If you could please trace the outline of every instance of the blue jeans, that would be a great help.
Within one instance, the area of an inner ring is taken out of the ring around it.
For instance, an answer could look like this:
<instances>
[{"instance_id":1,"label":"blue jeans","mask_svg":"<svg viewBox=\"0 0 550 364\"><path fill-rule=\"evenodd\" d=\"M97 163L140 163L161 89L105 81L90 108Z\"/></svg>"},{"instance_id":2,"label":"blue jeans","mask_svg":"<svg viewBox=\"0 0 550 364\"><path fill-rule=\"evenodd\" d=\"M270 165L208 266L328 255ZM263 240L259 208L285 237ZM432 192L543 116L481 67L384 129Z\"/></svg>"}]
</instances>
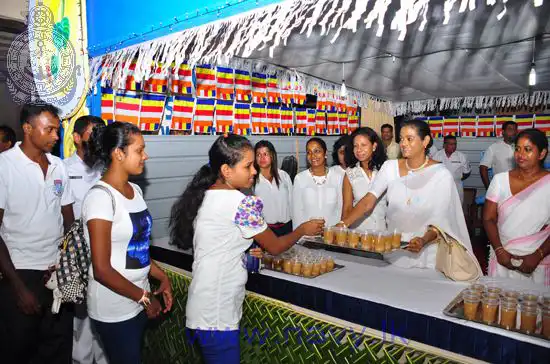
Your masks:
<instances>
[{"instance_id":1,"label":"blue jeans","mask_svg":"<svg viewBox=\"0 0 550 364\"><path fill-rule=\"evenodd\" d=\"M141 311L137 316L128 320L120 322L109 323L92 320L98 334L103 344L104 350L110 364L141 364L142 360L141 356L142 344L144 333L148 319L145 311Z\"/></svg>"},{"instance_id":2,"label":"blue jeans","mask_svg":"<svg viewBox=\"0 0 550 364\"><path fill-rule=\"evenodd\" d=\"M192 345L197 342L201 350L205 364L239 364L240 360L240 345L239 341L240 335L240 330L223 331L209 330L198 330L186 329L187 340Z\"/></svg>"}]
</instances>

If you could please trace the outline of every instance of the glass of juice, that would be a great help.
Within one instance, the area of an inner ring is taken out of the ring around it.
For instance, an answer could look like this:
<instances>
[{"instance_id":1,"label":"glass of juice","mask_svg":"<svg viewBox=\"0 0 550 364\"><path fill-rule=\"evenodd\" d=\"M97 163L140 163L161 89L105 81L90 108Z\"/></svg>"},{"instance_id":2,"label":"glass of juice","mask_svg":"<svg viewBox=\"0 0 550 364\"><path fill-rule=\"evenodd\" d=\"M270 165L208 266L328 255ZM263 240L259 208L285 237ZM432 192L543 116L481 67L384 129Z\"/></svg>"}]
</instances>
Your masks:
<instances>
[{"instance_id":1,"label":"glass of juice","mask_svg":"<svg viewBox=\"0 0 550 364\"><path fill-rule=\"evenodd\" d=\"M359 245L361 235L359 231L355 230L349 230L348 233L348 244L350 248L352 248L357 249Z\"/></svg>"},{"instance_id":2,"label":"glass of juice","mask_svg":"<svg viewBox=\"0 0 550 364\"><path fill-rule=\"evenodd\" d=\"M383 253L385 250L385 240L384 233L382 232L378 232L378 233L375 240L375 252L379 253Z\"/></svg>"},{"instance_id":3,"label":"glass of juice","mask_svg":"<svg viewBox=\"0 0 550 364\"><path fill-rule=\"evenodd\" d=\"M400 249L401 245L401 241L402 233L397 230L396 229L393 233L392 240L391 248L394 249Z\"/></svg>"},{"instance_id":4,"label":"glass of juice","mask_svg":"<svg viewBox=\"0 0 550 364\"><path fill-rule=\"evenodd\" d=\"M528 301L523 301L520 305L521 317L520 322L521 322L520 326L520 330L526 333L530 334L535 333L538 313L538 305L536 302Z\"/></svg>"},{"instance_id":5,"label":"glass of juice","mask_svg":"<svg viewBox=\"0 0 550 364\"><path fill-rule=\"evenodd\" d=\"M335 237L334 234L334 227L325 227L324 230L323 239L324 237L324 242L327 244L333 244L334 242Z\"/></svg>"},{"instance_id":6,"label":"glass of juice","mask_svg":"<svg viewBox=\"0 0 550 364\"><path fill-rule=\"evenodd\" d=\"M335 237L336 245L340 246L344 246L347 244L348 234L348 229L343 227L336 227L334 228L335 232Z\"/></svg>"},{"instance_id":7,"label":"glass of juice","mask_svg":"<svg viewBox=\"0 0 550 364\"><path fill-rule=\"evenodd\" d=\"M491 297L483 297L482 300L482 321L487 324L492 324L496 323L499 304L499 299Z\"/></svg>"},{"instance_id":8,"label":"glass of juice","mask_svg":"<svg viewBox=\"0 0 550 364\"><path fill-rule=\"evenodd\" d=\"M465 291L463 294L464 308L464 315L466 319L471 320L476 320L477 316L478 309L481 301L481 297L474 293Z\"/></svg>"},{"instance_id":9,"label":"glass of juice","mask_svg":"<svg viewBox=\"0 0 550 364\"><path fill-rule=\"evenodd\" d=\"M504 298L504 296L501 300L500 313L500 326L508 330L515 329L517 320L517 308L518 304L517 299L511 298Z\"/></svg>"}]
</instances>

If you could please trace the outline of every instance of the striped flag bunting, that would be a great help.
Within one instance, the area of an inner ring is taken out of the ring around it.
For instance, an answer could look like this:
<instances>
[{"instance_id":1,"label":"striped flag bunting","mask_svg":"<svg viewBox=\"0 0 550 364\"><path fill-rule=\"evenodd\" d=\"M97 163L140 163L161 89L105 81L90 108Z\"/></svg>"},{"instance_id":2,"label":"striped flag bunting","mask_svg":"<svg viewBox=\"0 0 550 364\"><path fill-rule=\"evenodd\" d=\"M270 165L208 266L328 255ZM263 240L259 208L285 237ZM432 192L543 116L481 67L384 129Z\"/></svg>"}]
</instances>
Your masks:
<instances>
[{"instance_id":1,"label":"striped flag bunting","mask_svg":"<svg viewBox=\"0 0 550 364\"><path fill-rule=\"evenodd\" d=\"M342 134L348 134L348 116L346 112L339 112L338 115L339 132Z\"/></svg>"},{"instance_id":2,"label":"striped flag bunting","mask_svg":"<svg viewBox=\"0 0 550 364\"><path fill-rule=\"evenodd\" d=\"M184 94L191 95L193 83L192 78L192 70L190 66L185 62L176 68L172 68L171 92L174 94Z\"/></svg>"},{"instance_id":3,"label":"striped flag bunting","mask_svg":"<svg viewBox=\"0 0 550 364\"><path fill-rule=\"evenodd\" d=\"M268 105L267 108L267 120L268 132L271 134L279 134L282 132L281 129L281 114L280 107L277 105Z\"/></svg>"},{"instance_id":4,"label":"striped flag bunting","mask_svg":"<svg viewBox=\"0 0 550 364\"><path fill-rule=\"evenodd\" d=\"M460 122L459 117L455 116L450 116L452 117L446 117L443 121L443 136L451 135L457 137L461 136L460 135Z\"/></svg>"},{"instance_id":5,"label":"striped flag bunting","mask_svg":"<svg viewBox=\"0 0 550 364\"><path fill-rule=\"evenodd\" d=\"M175 95L173 105L172 120L170 129L174 130L183 131L192 131L193 117L194 113L195 101L194 97Z\"/></svg>"},{"instance_id":6,"label":"striped flag bunting","mask_svg":"<svg viewBox=\"0 0 550 364\"><path fill-rule=\"evenodd\" d=\"M266 104L251 104L251 114L252 134L268 134L269 132Z\"/></svg>"},{"instance_id":7,"label":"striped flag bunting","mask_svg":"<svg viewBox=\"0 0 550 364\"><path fill-rule=\"evenodd\" d=\"M348 120L348 133L351 133L358 128L359 128L359 114L358 107L353 103L349 104L348 104L347 108Z\"/></svg>"},{"instance_id":8,"label":"striped flag bunting","mask_svg":"<svg viewBox=\"0 0 550 364\"><path fill-rule=\"evenodd\" d=\"M129 66L128 71L127 69L126 77L118 88L123 90L132 91L137 91L141 90L141 82L136 82L134 75L135 74L136 62L132 62ZM123 63L122 67L124 68L125 67L125 63Z\"/></svg>"},{"instance_id":9,"label":"striped flag bunting","mask_svg":"<svg viewBox=\"0 0 550 364\"><path fill-rule=\"evenodd\" d=\"M252 100L251 96L251 92L252 86L250 73L247 71L235 69L234 71L236 100L242 102L249 102Z\"/></svg>"},{"instance_id":10,"label":"striped flag bunting","mask_svg":"<svg viewBox=\"0 0 550 364\"><path fill-rule=\"evenodd\" d=\"M296 124L295 130L296 134L304 135L307 134L307 110L304 108L295 108L294 112L295 122L295 126Z\"/></svg>"},{"instance_id":11,"label":"striped flag bunting","mask_svg":"<svg viewBox=\"0 0 550 364\"><path fill-rule=\"evenodd\" d=\"M251 115L250 104L246 103L235 103L234 108L234 132L238 135L242 135L246 136L251 134Z\"/></svg>"},{"instance_id":12,"label":"striped flag bunting","mask_svg":"<svg viewBox=\"0 0 550 364\"><path fill-rule=\"evenodd\" d=\"M229 68L221 67L216 67L216 98L220 100L233 100L235 92L235 86L233 69Z\"/></svg>"},{"instance_id":13,"label":"striped flag bunting","mask_svg":"<svg viewBox=\"0 0 550 364\"><path fill-rule=\"evenodd\" d=\"M252 73L252 101L255 103L267 103L267 75L260 73Z\"/></svg>"},{"instance_id":14,"label":"striped flag bunting","mask_svg":"<svg viewBox=\"0 0 550 364\"><path fill-rule=\"evenodd\" d=\"M460 119L460 133L461 137L476 137L477 135L477 117L475 116L461 116Z\"/></svg>"},{"instance_id":15,"label":"striped flag bunting","mask_svg":"<svg viewBox=\"0 0 550 364\"><path fill-rule=\"evenodd\" d=\"M502 137L502 126L505 122L510 121L514 121L514 115L497 115L495 118L495 133L497 137Z\"/></svg>"},{"instance_id":16,"label":"striped flag bunting","mask_svg":"<svg viewBox=\"0 0 550 364\"><path fill-rule=\"evenodd\" d=\"M495 121L495 116L493 115L480 115L482 116L478 116L477 123L477 137L494 137L495 135L495 129L494 125Z\"/></svg>"},{"instance_id":17,"label":"striped flag bunting","mask_svg":"<svg viewBox=\"0 0 550 364\"><path fill-rule=\"evenodd\" d=\"M115 105L115 121L132 123L137 126L139 122L140 106L141 100L141 96L134 91L125 91L116 94Z\"/></svg>"},{"instance_id":18,"label":"striped flag bunting","mask_svg":"<svg viewBox=\"0 0 550 364\"><path fill-rule=\"evenodd\" d=\"M143 94L141 103L139 125L140 130L145 131L156 131L159 129L164 109L166 99L166 95L148 94Z\"/></svg>"},{"instance_id":19,"label":"striped flag bunting","mask_svg":"<svg viewBox=\"0 0 550 364\"><path fill-rule=\"evenodd\" d=\"M515 122L517 123L518 127L518 131L527 130L525 129L533 128L534 116L534 114L523 114L521 115L515 115Z\"/></svg>"},{"instance_id":20,"label":"striped flag bunting","mask_svg":"<svg viewBox=\"0 0 550 364\"><path fill-rule=\"evenodd\" d=\"M281 103L281 94L279 90L278 80L276 75L269 75L267 79L267 99L269 103Z\"/></svg>"},{"instance_id":21,"label":"striped flag bunting","mask_svg":"<svg viewBox=\"0 0 550 364\"><path fill-rule=\"evenodd\" d=\"M326 118L326 114L325 110L316 110L316 118L315 116L316 124L316 128L315 130L316 134L326 134L327 132Z\"/></svg>"},{"instance_id":22,"label":"striped flag bunting","mask_svg":"<svg viewBox=\"0 0 550 364\"><path fill-rule=\"evenodd\" d=\"M198 98L216 98L216 72L214 68L210 65L195 66L196 86L196 94Z\"/></svg>"},{"instance_id":23,"label":"striped flag bunting","mask_svg":"<svg viewBox=\"0 0 550 364\"><path fill-rule=\"evenodd\" d=\"M535 127L545 133L547 137L550 137L550 114L536 114L535 117L535 124L534 122Z\"/></svg>"},{"instance_id":24,"label":"striped flag bunting","mask_svg":"<svg viewBox=\"0 0 550 364\"><path fill-rule=\"evenodd\" d=\"M109 88L101 88L101 118L109 124L114 121L114 114L115 106L114 104L115 100L114 93L113 89Z\"/></svg>"},{"instance_id":25,"label":"striped flag bunting","mask_svg":"<svg viewBox=\"0 0 550 364\"><path fill-rule=\"evenodd\" d=\"M215 110L215 129L217 133L233 133L233 100L217 100Z\"/></svg>"},{"instance_id":26,"label":"striped flag bunting","mask_svg":"<svg viewBox=\"0 0 550 364\"><path fill-rule=\"evenodd\" d=\"M162 64L160 63L156 64L153 64L151 68L152 72L148 80L144 81L144 89L143 87L144 92L156 93L160 93L164 94L167 90L168 80L168 74L163 75L161 74Z\"/></svg>"},{"instance_id":27,"label":"striped flag bunting","mask_svg":"<svg viewBox=\"0 0 550 364\"><path fill-rule=\"evenodd\" d=\"M335 111L333 111L332 110L327 112L327 134L330 135L335 135L339 134L339 132L338 113Z\"/></svg>"},{"instance_id":28,"label":"striped flag bunting","mask_svg":"<svg viewBox=\"0 0 550 364\"><path fill-rule=\"evenodd\" d=\"M441 138L443 135L443 129L444 117L438 116L434 116L436 117L429 117L428 121L432 138Z\"/></svg>"},{"instance_id":29,"label":"striped flag bunting","mask_svg":"<svg viewBox=\"0 0 550 364\"><path fill-rule=\"evenodd\" d=\"M293 133L294 132L293 115L293 110L291 107L283 106L281 108L281 123L282 133L289 135Z\"/></svg>"},{"instance_id":30,"label":"striped flag bunting","mask_svg":"<svg viewBox=\"0 0 550 364\"><path fill-rule=\"evenodd\" d=\"M215 99L203 99L197 98L196 101L194 117L193 122L193 131L197 134L211 134L212 132L214 119Z\"/></svg>"},{"instance_id":31,"label":"striped flag bunting","mask_svg":"<svg viewBox=\"0 0 550 364\"><path fill-rule=\"evenodd\" d=\"M316 113L317 113L315 109L307 109L307 114L306 135L310 136L314 136L316 133Z\"/></svg>"}]
</instances>

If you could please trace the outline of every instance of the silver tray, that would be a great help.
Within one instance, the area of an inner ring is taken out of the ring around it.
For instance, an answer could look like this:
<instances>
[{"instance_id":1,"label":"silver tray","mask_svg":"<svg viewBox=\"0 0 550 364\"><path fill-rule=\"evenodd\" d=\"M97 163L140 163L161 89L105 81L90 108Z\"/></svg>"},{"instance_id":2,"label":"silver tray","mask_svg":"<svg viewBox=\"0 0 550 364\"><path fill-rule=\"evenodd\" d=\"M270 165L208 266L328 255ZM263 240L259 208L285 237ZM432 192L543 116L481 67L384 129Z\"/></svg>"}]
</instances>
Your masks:
<instances>
[{"instance_id":1,"label":"silver tray","mask_svg":"<svg viewBox=\"0 0 550 364\"><path fill-rule=\"evenodd\" d=\"M310 279L314 279L329 274L333 272L341 269L346 267L344 265L336 264L335 262L334 267L335 268L331 271L323 274L321 274L315 277L308 277L295 275L291 273L288 273L282 270L277 270L270 268L262 267L262 270L268 270L281 273L284 274L296 277L300 277Z\"/></svg>"},{"instance_id":2,"label":"silver tray","mask_svg":"<svg viewBox=\"0 0 550 364\"><path fill-rule=\"evenodd\" d=\"M383 260L383 254L389 253L401 250L408 245L408 242L401 242L401 248L391 250L383 253L379 253L374 251L365 250L358 248L354 248L347 246L343 246L332 244L326 244L324 241L322 236L304 236L297 242L305 247L312 249L323 249L331 251L369 258Z\"/></svg>"}]
</instances>

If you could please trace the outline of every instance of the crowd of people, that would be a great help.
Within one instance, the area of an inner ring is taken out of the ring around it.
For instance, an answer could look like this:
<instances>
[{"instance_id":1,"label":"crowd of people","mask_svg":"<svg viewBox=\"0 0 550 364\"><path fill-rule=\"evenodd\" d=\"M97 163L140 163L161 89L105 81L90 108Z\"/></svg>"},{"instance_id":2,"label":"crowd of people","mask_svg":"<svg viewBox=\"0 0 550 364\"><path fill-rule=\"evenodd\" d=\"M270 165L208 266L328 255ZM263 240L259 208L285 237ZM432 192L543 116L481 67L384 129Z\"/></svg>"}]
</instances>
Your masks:
<instances>
[{"instance_id":1,"label":"crowd of people","mask_svg":"<svg viewBox=\"0 0 550 364\"><path fill-rule=\"evenodd\" d=\"M145 142L140 130L132 124L115 122L107 126L99 117L85 116L75 121L73 137L77 153L63 161L50 154L59 137L59 111L47 104L25 104L20 115L24 141L16 143L14 132L0 127L0 298L0 348L3 363L140 363L141 347L147 321L171 310L173 298L170 282L163 270L150 259L149 250L152 222L141 188L128 179L142 173L148 157ZM172 243L184 249L193 248L192 278L186 305L186 336L199 344L206 363L239 363L239 328L247 278L243 258L245 251L260 258L263 251L277 255L289 249L304 235L321 235L323 227L336 225L353 228L398 231L409 245L401 251L385 254L384 260L403 268L435 268L438 235L443 232L459 243L476 263L462 208L463 194L462 181L470 176L471 168L465 154L457 151L457 138L445 136L442 151L435 150L428 123L413 119L401 125L398 145L394 140L393 126L384 124L379 133L365 126L335 141L330 167L325 140L314 136L306 142L307 168L295 176L280 169L275 145L265 139L253 145L247 138L232 134L219 136L209 150L207 163L201 167L172 207L169 227ZM491 246L489 275L528 280L550 287L550 173L542 167L549 149L546 135L535 128L518 132L514 122L503 125L503 141L491 145L482 158L480 173L488 190L484 210L484 224ZM86 303L78 305L63 304L58 314L52 314L52 292L45 286L57 257L59 240L77 219L83 222L85 239L92 252ZM158 282L158 289L151 293L150 278ZM260 247L250 250L253 241ZM491 181L488 170L495 172Z\"/></svg>"}]
</instances>

